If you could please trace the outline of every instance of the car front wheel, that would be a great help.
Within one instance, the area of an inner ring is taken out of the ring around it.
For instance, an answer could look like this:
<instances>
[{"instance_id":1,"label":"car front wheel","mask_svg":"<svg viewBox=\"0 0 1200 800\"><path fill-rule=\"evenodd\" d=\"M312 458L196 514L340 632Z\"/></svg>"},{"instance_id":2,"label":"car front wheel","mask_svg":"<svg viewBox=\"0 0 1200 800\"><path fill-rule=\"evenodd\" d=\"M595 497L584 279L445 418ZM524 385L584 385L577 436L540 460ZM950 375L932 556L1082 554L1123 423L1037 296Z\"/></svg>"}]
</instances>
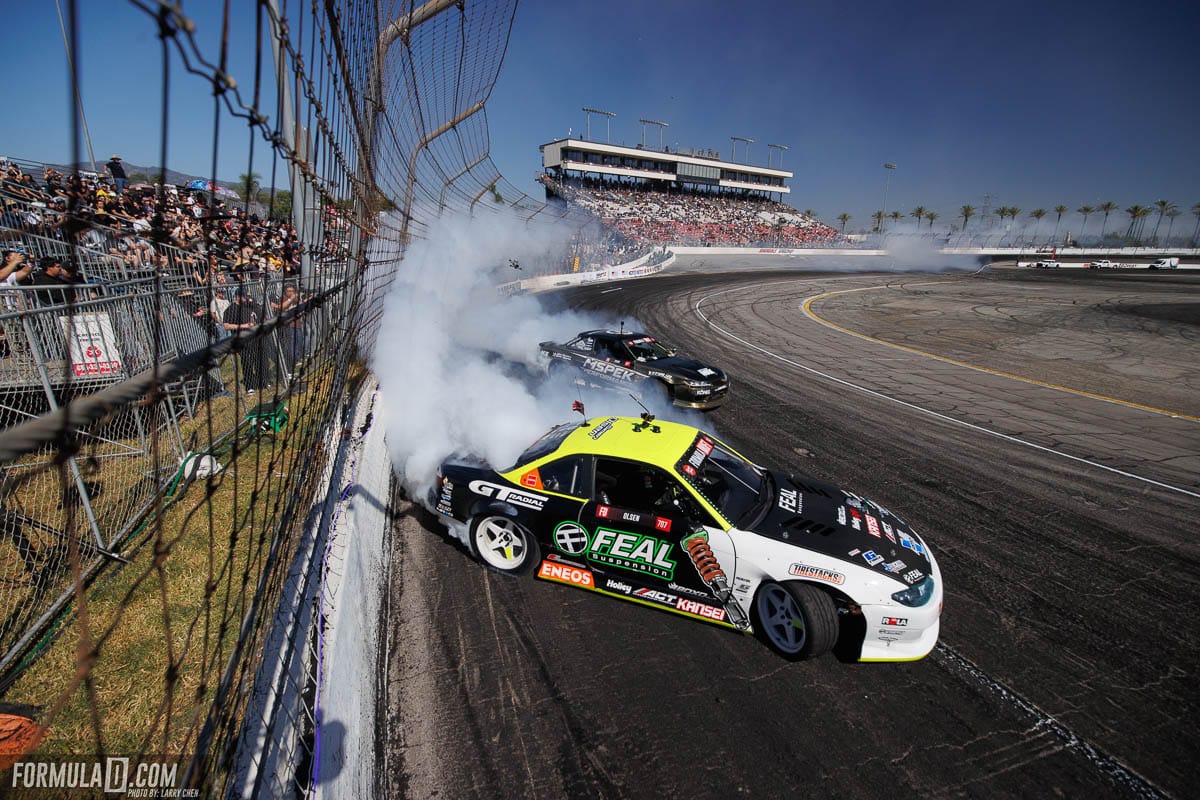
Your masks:
<instances>
[{"instance_id":1,"label":"car front wheel","mask_svg":"<svg viewBox=\"0 0 1200 800\"><path fill-rule=\"evenodd\" d=\"M510 518L502 515L487 515L476 518L467 541L473 555L487 567L502 573L517 575L529 572L539 559L539 550L536 541L526 529Z\"/></svg>"},{"instance_id":2,"label":"car front wheel","mask_svg":"<svg viewBox=\"0 0 1200 800\"><path fill-rule=\"evenodd\" d=\"M817 657L829 651L836 644L838 633L836 610L830 596L818 588L801 582L790 581L783 583L765 582L757 593L754 606L756 627L768 646L789 660L800 660Z\"/></svg>"}]
</instances>

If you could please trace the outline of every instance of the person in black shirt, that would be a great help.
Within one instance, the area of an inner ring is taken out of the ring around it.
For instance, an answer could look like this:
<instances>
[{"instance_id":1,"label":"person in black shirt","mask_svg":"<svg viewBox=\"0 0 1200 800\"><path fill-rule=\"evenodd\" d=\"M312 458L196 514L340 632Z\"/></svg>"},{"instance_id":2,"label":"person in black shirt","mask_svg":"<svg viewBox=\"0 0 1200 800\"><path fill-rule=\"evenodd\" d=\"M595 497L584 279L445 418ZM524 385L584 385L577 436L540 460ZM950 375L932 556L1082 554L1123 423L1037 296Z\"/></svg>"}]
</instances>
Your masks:
<instances>
[{"instance_id":1,"label":"person in black shirt","mask_svg":"<svg viewBox=\"0 0 1200 800\"><path fill-rule=\"evenodd\" d=\"M39 263L39 269L22 282L22 285L40 287L34 294L38 305L43 306L64 305L75 300L75 285L81 282L72 270L60 259L54 256L44 256Z\"/></svg>"},{"instance_id":2,"label":"person in black shirt","mask_svg":"<svg viewBox=\"0 0 1200 800\"><path fill-rule=\"evenodd\" d=\"M119 156L114 154L106 164L106 168L111 175L113 179L116 189L118 195L123 195L127 182L127 176L124 170Z\"/></svg>"},{"instance_id":3,"label":"person in black shirt","mask_svg":"<svg viewBox=\"0 0 1200 800\"><path fill-rule=\"evenodd\" d=\"M243 386L249 395L272 384L271 366L264 337L259 337L241 342L240 353ZM253 299L242 288L235 291L234 302L223 313L223 328L236 336L239 331L251 330L258 326L259 320Z\"/></svg>"}]
</instances>

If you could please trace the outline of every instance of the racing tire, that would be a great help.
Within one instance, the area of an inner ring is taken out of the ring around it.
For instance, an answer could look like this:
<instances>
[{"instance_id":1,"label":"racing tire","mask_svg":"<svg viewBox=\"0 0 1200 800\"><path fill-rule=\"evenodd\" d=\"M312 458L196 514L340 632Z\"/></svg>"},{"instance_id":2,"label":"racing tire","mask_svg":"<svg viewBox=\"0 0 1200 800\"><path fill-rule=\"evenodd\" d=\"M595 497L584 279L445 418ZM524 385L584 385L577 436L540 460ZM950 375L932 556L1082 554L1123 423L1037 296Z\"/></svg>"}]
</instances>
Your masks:
<instances>
[{"instance_id":1,"label":"racing tire","mask_svg":"<svg viewBox=\"0 0 1200 800\"><path fill-rule=\"evenodd\" d=\"M832 649L837 642L839 630L835 606L830 596L819 588L802 582L791 581L783 583L766 582L758 589L753 606L755 628L768 647L788 660L797 661L818 657Z\"/></svg>"},{"instance_id":2,"label":"racing tire","mask_svg":"<svg viewBox=\"0 0 1200 800\"><path fill-rule=\"evenodd\" d=\"M470 528L467 541L471 555L490 570L511 575L521 575L530 572L540 559L540 548L531 533L510 517L498 514L488 514L476 517Z\"/></svg>"}]
</instances>

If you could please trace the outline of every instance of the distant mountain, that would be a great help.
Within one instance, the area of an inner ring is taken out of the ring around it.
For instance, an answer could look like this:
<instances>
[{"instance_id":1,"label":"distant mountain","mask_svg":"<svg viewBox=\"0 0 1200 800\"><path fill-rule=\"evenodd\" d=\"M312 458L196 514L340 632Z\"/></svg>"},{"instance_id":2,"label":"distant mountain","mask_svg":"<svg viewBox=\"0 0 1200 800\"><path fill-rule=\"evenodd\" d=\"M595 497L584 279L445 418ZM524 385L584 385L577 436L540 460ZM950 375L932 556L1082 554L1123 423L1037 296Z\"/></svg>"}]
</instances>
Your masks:
<instances>
[{"instance_id":1,"label":"distant mountain","mask_svg":"<svg viewBox=\"0 0 1200 800\"><path fill-rule=\"evenodd\" d=\"M137 173L141 173L149 177L148 182L152 183L158 180L160 168L156 166L152 167L139 166L123 160L122 163L127 175L132 176ZM167 184L181 186L193 180L199 179L208 180L205 176L192 175L169 169L166 172ZM73 172L75 168L68 164L53 164L52 166L65 172ZM92 166L90 161L86 162L80 161L77 166L80 171L91 171ZM236 188L236 182L217 180L217 185L232 189ZM96 163L101 174L107 174L104 165L108 159L97 159Z\"/></svg>"}]
</instances>

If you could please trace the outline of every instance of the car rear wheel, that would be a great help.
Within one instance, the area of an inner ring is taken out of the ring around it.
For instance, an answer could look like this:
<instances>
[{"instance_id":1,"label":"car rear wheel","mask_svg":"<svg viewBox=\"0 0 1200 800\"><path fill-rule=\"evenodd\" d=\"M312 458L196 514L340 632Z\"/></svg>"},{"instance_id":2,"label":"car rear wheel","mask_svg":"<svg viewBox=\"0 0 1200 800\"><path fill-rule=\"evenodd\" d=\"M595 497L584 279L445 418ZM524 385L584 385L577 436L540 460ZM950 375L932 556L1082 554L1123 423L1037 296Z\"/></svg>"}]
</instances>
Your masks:
<instances>
[{"instance_id":1,"label":"car rear wheel","mask_svg":"<svg viewBox=\"0 0 1200 800\"><path fill-rule=\"evenodd\" d=\"M829 651L836 644L838 633L836 610L830 596L818 588L808 584L793 581L783 583L765 582L757 593L754 606L756 627L770 648L791 661L817 657Z\"/></svg>"},{"instance_id":2,"label":"car rear wheel","mask_svg":"<svg viewBox=\"0 0 1200 800\"><path fill-rule=\"evenodd\" d=\"M529 572L539 559L539 549L536 541L526 529L510 518L502 515L486 515L477 518L471 528L468 543L473 556L489 568L502 573L518 575Z\"/></svg>"}]
</instances>

